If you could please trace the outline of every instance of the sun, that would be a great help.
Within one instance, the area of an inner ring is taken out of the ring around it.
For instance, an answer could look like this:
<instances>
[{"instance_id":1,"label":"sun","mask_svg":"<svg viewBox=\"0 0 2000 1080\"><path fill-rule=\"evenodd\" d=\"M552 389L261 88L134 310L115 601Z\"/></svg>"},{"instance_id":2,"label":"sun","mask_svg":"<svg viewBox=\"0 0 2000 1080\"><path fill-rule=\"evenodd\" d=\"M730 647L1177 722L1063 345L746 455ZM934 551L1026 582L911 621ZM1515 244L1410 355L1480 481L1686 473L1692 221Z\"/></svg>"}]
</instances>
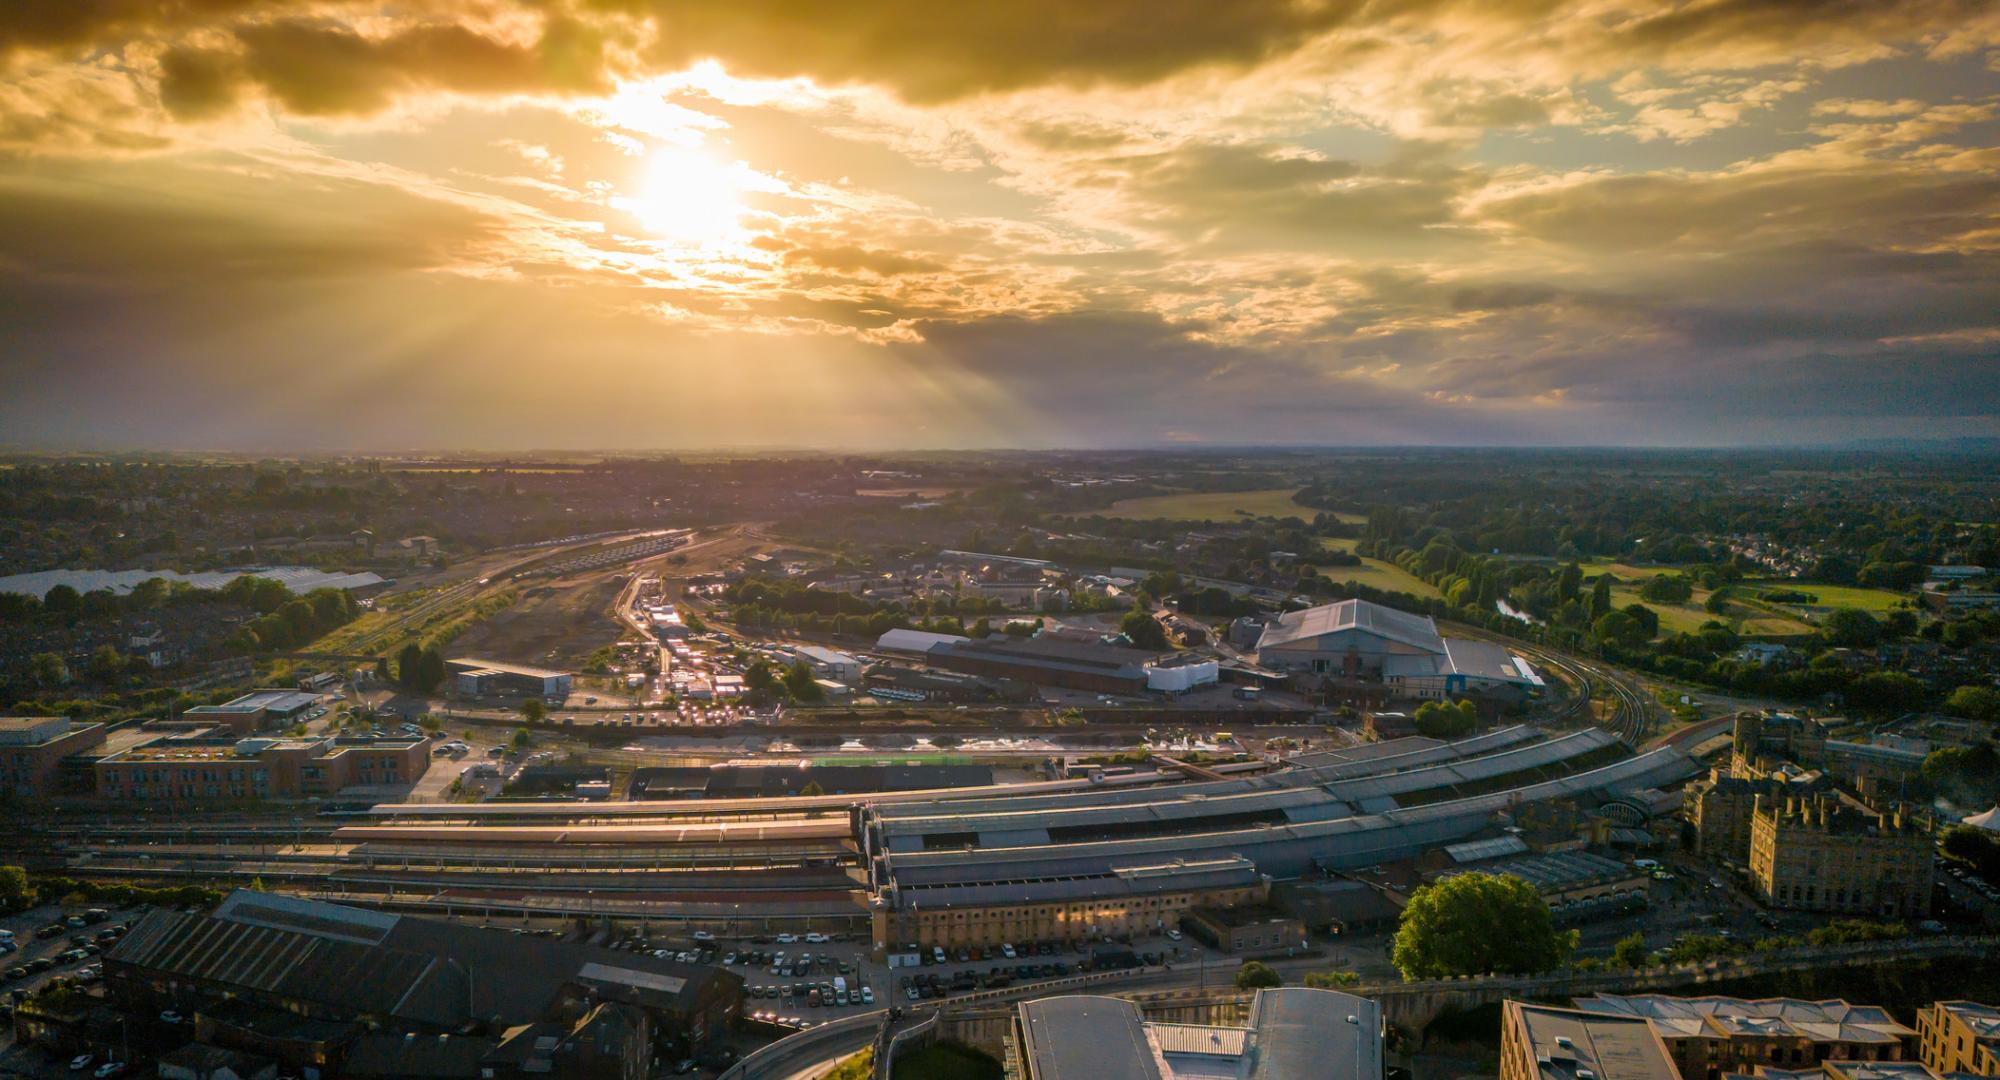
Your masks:
<instances>
[{"instance_id":1,"label":"sun","mask_svg":"<svg viewBox=\"0 0 2000 1080\"><path fill-rule=\"evenodd\" d=\"M630 210L650 232L666 239L693 244L708 244L729 240L741 231L740 219L746 209L741 198L748 189L748 170L720 162L698 150L670 147L651 152L637 193L628 202Z\"/></svg>"}]
</instances>

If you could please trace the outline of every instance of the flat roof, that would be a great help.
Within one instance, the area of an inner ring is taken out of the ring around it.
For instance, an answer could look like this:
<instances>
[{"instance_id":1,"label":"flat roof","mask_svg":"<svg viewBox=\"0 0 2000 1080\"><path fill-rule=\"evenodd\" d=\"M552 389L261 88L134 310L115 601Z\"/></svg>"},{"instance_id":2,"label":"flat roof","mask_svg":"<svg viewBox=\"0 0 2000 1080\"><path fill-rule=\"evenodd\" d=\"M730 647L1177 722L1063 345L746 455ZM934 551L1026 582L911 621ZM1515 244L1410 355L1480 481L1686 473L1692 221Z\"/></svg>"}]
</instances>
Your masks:
<instances>
[{"instance_id":1,"label":"flat roof","mask_svg":"<svg viewBox=\"0 0 2000 1080\"><path fill-rule=\"evenodd\" d=\"M1653 1026L1643 1018L1607 1015L1590 1011L1549 1007L1512 1001L1506 1003L1506 1022L1517 1030L1540 1080L1575 1080L1586 1071L1600 1080L1680 1080L1678 1071Z\"/></svg>"},{"instance_id":2,"label":"flat roof","mask_svg":"<svg viewBox=\"0 0 2000 1080\"><path fill-rule=\"evenodd\" d=\"M447 660L447 665L456 668L478 670L484 672L494 672L547 679L568 676L573 673L522 664L517 664L478 657L464 657Z\"/></svg>"},{"instance_id":3,"label":"flat roof","mask_svg":"<svg viewBox=\"0 0 2000 1080\"><path fill-rule=\"evenodd\" d=\"M1031 1080L1167 1080L1167 1075L1152 1053L1140 1011L1132 1001L1093 995L1068 995L1023 1002L1018 1008L1023 1054Z\"/></svg>"}]
</instances>

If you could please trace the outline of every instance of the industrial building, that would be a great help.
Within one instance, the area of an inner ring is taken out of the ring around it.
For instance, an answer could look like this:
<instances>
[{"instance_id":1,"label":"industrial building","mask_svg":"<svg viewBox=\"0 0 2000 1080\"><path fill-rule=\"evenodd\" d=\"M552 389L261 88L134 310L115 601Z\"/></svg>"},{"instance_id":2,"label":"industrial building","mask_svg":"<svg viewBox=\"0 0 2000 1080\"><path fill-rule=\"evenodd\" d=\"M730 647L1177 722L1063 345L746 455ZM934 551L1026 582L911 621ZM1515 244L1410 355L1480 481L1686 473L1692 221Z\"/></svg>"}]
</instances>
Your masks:
<instances>
[{"instance_id":1,"label":"industrial building","mask_svg":"<svg viewBox=\"0 0 2000 1080\"><path fill-rule=\"evenodd\" d=\"M924 653L929 667L993 678L1012 679L1038 685L1093 692L1137 695L1147 690L1149 665L1159 662L1162 654L1127 648L1043 638L1018 639L999 634L986 638L936 644Z\"/></svg>"},{"instance_id":2,"label":"industrial building","mask_svg":"<svg viewBox=\"0 0 2000 1080\"><path fill-rule=\"evenodd\" d=\"M275 894L239 890L208 915L154 908L104 957L105 981L112 994L131 1011L151 1013L168 1007L198 1017L202 1011L237 1001L336 1025L379 1025L400 1032L503 1037L511 1029L585 1012L608 1001L647 1013L664 1039L695 1047L724 1030L740 1008L742 978L724 970L514 934L453 922L415 918Z\"/></svg>"},{"instance_id":3,"label":"industrial building","mask_svg":"<svg viewBox=\"0 0 2000 1080\"><path fill-rule=\"evenodd\" d=\"M1536 889L1559 923L1572 923L1642 910L1649 905L1649 874L1625 861L1582 851L1565 851L1534 854L1477 863L1467 869L1484 873L1521 878ZM1467 870L1454 870L1438 875L1441 880Z\"/></svg>"},{"instance_id":4,"label":"industrial building","mask_svg":"<svg viewBox=\"0 0 2000 1080\"><path fill-rule=\"evenodd\" d=\"M1685 778L1694 771L1690 761L1676 750L1659 750L1581 773L1470 796L1367 811L1315 789L1273 796L1283 820L1244 822L1211 799L1190 793L1178 801L1172 788L1159 789L1149 804L1123 805L1109 814L1091 806L1093 793L1075 795L1071 813L1086 818L1072 834L1060 813L981 815L987 800L935 803L929 807L871 807L862 838L876 900L877 942L915 940L902 925L951 936L952 943L1017 940L1021 924L1033 924L1044 937L1075 938L1099 922L1139 927L1166 904L1132 903L1124 872L1184 873L1187 866L1218 867L1243 863L1265 878L1288 879L1406 859L1479 833L1502 816L1553 798L1607 800ZM1360 791L1408 783L1391 774L1351 781ZM1200 906L1205 900L1176 901L1178 907ZM1283 801L1302 797L1308 802L1287 808ZM905 825L921 812L933 820ZM1247 891L1234 902L1251 902Z\"/></svg>"},{"instance_id":5,"label":"industrial building","mask_svg":"<svg viewBox=\"0 0 2000 1080\"><path fill-rule=\"evenodd\" d=\"M1673 1059L1682 1080L1721 1080L1722 1075L1766 1068L1806 1069L1829 1060L1868 1062L1913 1061L1916 1032L1879 1007L1851 1005L1841 1000L1808 1001L1789 998L1749 1000L1726 997L1627 996L1600 994L1574 1002L1580 1010L1597 1015L1641 1018L1651 1025Z\"/></svg>"},{"instance_id":6,"label":"industrial building","mask_svg":"<svg viewBox=\"0 0 2000 1080\"><path fill-rule=\"evenodd\" d=\"M634 772L629 787L631 799L727 799L791 797L815 786L823 794L835 795L977 787L993 784L993 771L991 765L953 764L839 765L800 763L790 765L774 764L665 767L640 768Z\"/></svg>"},{"instance_id":7,"label":"industrial building","mask_svg":"<svg viewBox=\"0 0 2000 1080\"><path fill-rule=\"evenodd\" d=\"M1672 1057L1652 1024L1646 1018L1537 1005L1510 1000L1503 1004L1499 1080L1682 1080Z\"/></svg>"},{"instance_id":8,"label":"industrial building","mask_svg":"<svg viewBox=\"0 0 2000 1080\"><path fill-rule=\"evenodd\" d=\"M1137 1004L1124 999L1086 995L1050 997L1017 1005L1012 1039L1024 1080L1214 1080L1225 1076L1242 1080L1295 1080L1306 1076L1340 1080L1379 1080L1383 1075L1383 1027L1380 1006L1372 1000L1330 990L1303 988L1268 988L1257 991L1242 1025L1212 1025L1148 1021Z\"/></svg>"},{"instance_id":9,"label":"industrial building","mask_svg":"<svg viewBox=\"0 0 2000 1080\"><path fill-rule=\"evenodd\" d=\"M106 744L107 730L104 724L76 722L63 717L0 717L0 797L18 801L51 797L59 792L62 759L71 755L85 753Z\"/></svg>"},{"instance_id":10,"label":"industrial building","mask_svg":"<svg viewBox=\"0 0 2000 1080\"><path fill-rule=\"evenodd\" d=\"M181 719L225 727L240 735L248 735L293 721L314 707L319 699L315 693L286 689L260 689L219 705L196 706L182 711Z\"/></svg>"},{"instance_id":11,"label":"industrial building","mask_svg":"<svg viewBox=\"0 0 2000 1080\"><path fill-rule=\"evenodd\" d=\"M847 686L853 686L861 680L864 664L859 658L844 652L816 645L803 645L796 648L795 653L797 659L805 663L816 677L832 681Z\"/></svg>"},{"instance_id":12,"label":"industrial building","mask_svg":"<svg viewBox=\"0 0 2000 1080\"><path fill-rule=\"evenodd\" d=\"M573 673L478 658L457 658L445 662L455 692L461 695L476 697L498 694L517 694L537 696L552 700L561 700L568 696L573 686Z\"/></svg>"},{"instance_id":13,"label":"industrial building","mask_svg":"<svg viewBox=\"0 0 2000 1080\"><path fill-rule=\"evenodd\" d=\"M1379 681L1394 695L1436 700L1506 688L1528 693L1544 684L1526 660L1489 641L1441 637L1432 619L1362 600L1353 599L1282 614L1264 625L1255 647L1258 664L1270 670L1317 678Z\"/></svg>"}]
</instances>

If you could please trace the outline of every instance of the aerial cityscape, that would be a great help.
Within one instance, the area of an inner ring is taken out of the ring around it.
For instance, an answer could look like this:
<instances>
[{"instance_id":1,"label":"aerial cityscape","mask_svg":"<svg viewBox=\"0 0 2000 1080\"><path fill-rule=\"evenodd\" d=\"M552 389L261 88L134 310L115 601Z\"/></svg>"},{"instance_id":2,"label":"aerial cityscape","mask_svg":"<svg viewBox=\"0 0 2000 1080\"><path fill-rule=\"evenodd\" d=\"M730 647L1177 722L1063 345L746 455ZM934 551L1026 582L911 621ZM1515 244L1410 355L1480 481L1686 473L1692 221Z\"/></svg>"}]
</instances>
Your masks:
<instances>
[{"instance_id":1,"label":"aerial cityscape","mask_svg":"<svg viewBox=\"0 0 2000 1080\"><path fill-rule=\"evenodd\" d=\"M1987 0L1036 0L1008 5L728 0L0 0L0 1080L1965 1080L2000 1077L2000 4Z\"/></svg>"}]
</instances>

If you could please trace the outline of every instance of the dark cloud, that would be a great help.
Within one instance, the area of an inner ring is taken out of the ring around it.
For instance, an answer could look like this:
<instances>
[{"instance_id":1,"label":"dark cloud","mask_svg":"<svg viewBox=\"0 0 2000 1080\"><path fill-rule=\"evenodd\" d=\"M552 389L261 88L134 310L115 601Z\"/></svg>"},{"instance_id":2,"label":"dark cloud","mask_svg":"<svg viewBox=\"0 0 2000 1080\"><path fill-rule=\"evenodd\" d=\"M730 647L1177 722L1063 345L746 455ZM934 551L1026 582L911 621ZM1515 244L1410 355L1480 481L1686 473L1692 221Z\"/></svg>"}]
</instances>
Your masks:
<instances>
[{"instance_id":1,"label":"dark cloud","mask_svg":"<svg viewBox=\"0 0 2000 1080\"><path fill-rule=\"evenodd\" d=\"M454 23L416 25L379 37L365 36L334 22L288 20L240 26L235 33L243 47L242 70L247 78L264 86L291 111L307 115L377 112L411 89L446 90L474 95L552 90L579 93L607 91L610 83L601 58L602 41L596 35L565 19L552 22L535 45L514 45Z\"/></svg>"},{"instance_id":2,"label":"dark cloud","mask_svg":"<svg viewBox=\"0 0 2000 1080\"><path fill-rule=\"evenodd\" d=\"M1477 187L1483 178L1473 170L1429 160L1427 149L1416 143L1388 164L1370 165L1300 153L1279 146L1198 143L1155 154L1119 157L1100 162L1093 178L1099 184L1117 183L1149 209L1145 222L1215 246L1318 247L1332 240L1378 243L1390 237L1405 242L1420 240L1423 229L1452 221L1456 199Z\"/></svg>"}]
</instances>

